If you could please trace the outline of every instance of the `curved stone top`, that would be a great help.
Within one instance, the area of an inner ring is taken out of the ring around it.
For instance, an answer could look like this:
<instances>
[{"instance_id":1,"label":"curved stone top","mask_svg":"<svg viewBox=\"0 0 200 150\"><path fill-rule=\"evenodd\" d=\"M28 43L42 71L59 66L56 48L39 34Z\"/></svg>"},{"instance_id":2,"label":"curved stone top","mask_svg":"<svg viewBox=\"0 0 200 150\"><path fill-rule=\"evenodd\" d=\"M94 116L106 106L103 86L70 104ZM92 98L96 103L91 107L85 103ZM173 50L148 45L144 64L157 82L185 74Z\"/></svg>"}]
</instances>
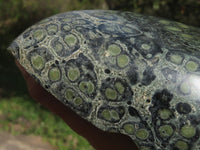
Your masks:
<instances>
[{"instance_id":1,"label":"curved stone top","mask_svg":"<svg viewBox=\"0 0 200 150\"><path fill-rule=\"evenodd\" d=\"M181 23L169 21L148 16L144 16L129 12L124 12L101 10L90 10L88 11L76 11L59 14L44 20L29 28L16 39L11 45L9 49L21 64L42 86L59 100L71 108L82 117L86 119L100 129L111 132L116 132L128 135L137 144L140 149L159 150L195 150L200 149L200 140L199 136L200 120L200 29L188 26Z\"/></svg>"}]
</instances>

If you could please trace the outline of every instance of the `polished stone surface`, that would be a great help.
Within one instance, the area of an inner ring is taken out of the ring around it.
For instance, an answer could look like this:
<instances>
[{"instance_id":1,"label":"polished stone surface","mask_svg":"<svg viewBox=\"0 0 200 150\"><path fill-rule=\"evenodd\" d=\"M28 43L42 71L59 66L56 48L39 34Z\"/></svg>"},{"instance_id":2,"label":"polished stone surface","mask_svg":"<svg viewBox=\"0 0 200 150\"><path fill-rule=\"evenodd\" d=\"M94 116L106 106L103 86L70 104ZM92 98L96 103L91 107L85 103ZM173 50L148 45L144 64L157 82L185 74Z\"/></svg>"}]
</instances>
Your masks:
<instances>
[{"instance_id":1,"label":"polished stone surface","mask_svg":"<svg viewBox=\"0 0 200 150\"><path fill-rule=\"evenodd\" d=\"M29 28L16 39L11 45L9 49L20 63L45 89L51 93L59 100L74 110L77 114L86 119L100 129L111 132L116 132L128 135L138 146L142 150L200 150L199 130L200 124L200 33L200 29L188 26L181 23L169 21L163 19L127 12L93 10L91 11L76 11L56 15L46 19Z\"/></svg>"}]
</instances>

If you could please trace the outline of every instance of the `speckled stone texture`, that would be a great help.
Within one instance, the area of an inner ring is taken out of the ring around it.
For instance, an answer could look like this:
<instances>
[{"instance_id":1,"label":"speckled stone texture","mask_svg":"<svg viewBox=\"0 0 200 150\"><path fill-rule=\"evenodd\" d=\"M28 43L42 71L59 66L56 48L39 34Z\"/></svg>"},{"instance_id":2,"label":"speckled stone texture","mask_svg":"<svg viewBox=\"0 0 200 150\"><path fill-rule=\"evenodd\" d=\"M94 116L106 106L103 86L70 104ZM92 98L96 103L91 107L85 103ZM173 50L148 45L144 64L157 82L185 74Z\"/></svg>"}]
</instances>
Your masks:
<instances>
[{"instance_id":1,"label":"speckled stone texture","mask_svg":"<svg viewBox=\"0 0 200 150\"><path fill-rule=\"evenodd\" d=\"M200 29L188 26L177 22L173 22L149 16L144 16L129 12L124 12L101 10L92 10L88 11L77 11L60 14L48 18L29 28L16 39L11 45L9 49L20 63L42 86L59 100L71 108L82 117L86 119L100 129L111 132L116 132L128 135L138 146L140 150L200 150L200 144L200 78Z\"/></svg>"}]
</instances>

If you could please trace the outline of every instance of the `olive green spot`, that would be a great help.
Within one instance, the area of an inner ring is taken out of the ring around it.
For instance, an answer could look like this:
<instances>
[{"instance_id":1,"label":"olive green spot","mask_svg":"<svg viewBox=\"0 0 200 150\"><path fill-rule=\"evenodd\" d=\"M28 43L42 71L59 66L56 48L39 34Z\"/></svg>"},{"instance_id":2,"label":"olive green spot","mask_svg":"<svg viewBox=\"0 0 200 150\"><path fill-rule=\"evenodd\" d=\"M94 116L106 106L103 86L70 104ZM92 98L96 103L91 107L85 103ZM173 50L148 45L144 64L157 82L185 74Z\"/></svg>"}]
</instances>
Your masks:
<instances>
[{"instance_id":1,"label":"olive green spot","mask_svg":"<svg viewBox=\"0 0 200 150\"><path fill-rule=\"evenodd\" d=\"M67 89L65 93L65 98L70 101L71 101L75 98L75 94L73 90L71 89Z\"/></svg>"},{"instance_id":2,"label":"olive green spot","mask_svg":"<svg viewBox=\"0 0 200 150\"><path fill-rule=\"evenodd\" d=\"M135 132L135 128L134 125L130 124L125 124L123 127L125 132L129 134L133 134Z\"/></svg>"},{"instance_id":3,"label":"olive green spot","mask_svg":"<svg viewBox=\"0 0 200 150\"><path fill-rule=\"evenodd\" d=\"M35 30L33 34L33 37L38 41L40 41L44 38L45 34L43 30L41 29L37 29L39 30Z\"/></svg>"},{"instance_id":4,"label":"olive green spot","mask_svg":"<svg viewBox=\"0 0 200 150\"><path fill-rule=\"evenodd\" d=\"M196 131L195 127L194 127L190 125L186 125L181 128L181 132L180 132L183 137L188 138L192 138L194 135L195 137Z\"/></svg>"},{"instance_id":5,"label":"olive green spot","mask_svg":"<svg viewBox=\"0 0 200 150\"><path fill-rule=\"evenodd\" d=\"M178 32L183 31L181 29L176 27L170 26L169 26L164 27L168 30Z\"/></svg>"},{"instance_id":6,"label":"olive green spot","mask_svg":"<svg viewBox=\"0 0 200 150\"><path fill-rule=\"evenodd\" d=\"M118 45L114 44L113 44L109 46L108 49L109 53L114 56L118 55L119 53L120 55L121 49Z\"/></svg>"},{"instance_id":7,"label":"olive green spot","mask_svg":"<svg viewBox=\"0 0 200 150\"><path fill-rule=\"evenodd\" d=\"M59 80L61 75L60 74L60 70L59 69L55 67L55 68L50 69L49 73L49 77L51 81L58 81Z\"/></svg>"},{"instance_id":8,"label":"olive green spot","mask_svg":"<svg viewBox=\"0 0 200 150\"><path fill-rule=\"evenodd\" d=\"M75 46L75 45L77 41L77 39L74 35L70 34L71 35L66 35L64 40L65 40L66 43L71 47Z\"/></svg>"},{"instance_id":9,"label":"olive green spot","mask_svg":"<svg viewBox=\"0 0 200 150\"><path fill-rule=\"evenodd\" d=\"M117 92L114 90L110 88L107 88L105 92L105 94L108 99L115 100L117 97Z\"/></svg>"},{"instance_id":10,"label":"olive green spot","mask_svg":"<svg viewBox=\"0 0 200 150\"><path fill-rule=\"evenodd\" d=\"M189 71L193 72L197 70L198 68L198 64L196 62L192 61L188 61L186 65L186 69Z\"/></svg>"},{"instance_id":11,"label":"olive green spot","mask_svg":"<svg viewBox=\"0 0 200 150\"><path fill-rule=\"evenodd\" d=\"M152 47L151 46L147 44L143 44L141 45L142 49L147 50L148 50Z\"/></svg>"},{"instance_id":12,"label":"olive green spot","mask_svg":"<svg viewBox=\"0 0 200 150\"><path fill-rule=\"evenodd\" d=\"M66 25L64 25L63 28L66 32L67 31L71 30L70 26Z\"/></svg>"},{"instance_id":13,"label":"olive green spot","mask_svg":"<svg viewBox=\"0 0 200 150\"><path fill-rule=\"evenodd\" d=\"M59 52L63 49L63 45L59 42L57 42L54 47L54 50L57 52Z\"/></svg>"},{"instance_id":14,"label":"olive green spot","mask_svg":"<svg viewBox=\"0 0 200 150\"><path fill-rule=\"evenodd\" d=\"M170 60L172 63L180 65L182 63L183 57L179 55L173 54L175 55L171 55L170 58Z\"/></svg>"},{"instance_id":15,"label":"olive green spot","mask_svg":"<svg viewBox=\"0 0 200 150\"><path fill-rule=\"evenodd\" d=\"M165 120L171 118L169 117L173 114L172 113L170 110L166 109L160 109L158 112L158 114L160 118Z\"/></svg>"},{"instance_id":16,"label":"olive green spot","mask_svg":"<svg viewBox=\"0 0 200 150\"><path fill-rule=\"evenodd\" d=\"M39 55L35 55L37 56L32 56L31 58L31 62L32 64L35 69L39 70L43 69L43 68L45 64L43 57Z\"/></svg>"},{"instance_id":17,"label":"olive green spot","mask_svg":"<svg viewBox=\"0 0 200 150\"><path fill-rule=\"evenodd\" d=\"M144 140L148 138L149 134L147 130L142 128L142 129L137 130L136 135L136 137L142 140Z\"/></svg>"},{"instance_id":18,"label":"olive green spot","mask_svg":"<svg viewBox=\"0 0 200 150\"><path fill-rule=\"evenodd\" d=\"M176 142L174 146L174 147L179 149L180 150L188 150L189 148L187 143L183 141L180 140Z\"/></svg>"},{"instance_id":19,"label":"olive green spot","mask_svg":"<svg viewBox=\"0 0 200 150\"><path fill-rule=\"evenodd\" d=\"M82 81L79 85L79 87L81 91L86 92L90 94L93 93L94 89L94 85L91 81L87 82L88 81Z\"/></svg>"},{"instance_id":20,"label":"olive green spot","mask_svg":"<svg viewBox=\"0 0 200 150\"><path fill-rule=\"evenodd\" d=\"M114 120L119 120L120 119L118 114L115 110L111 110L110 112L111 116Z\"/></svg>"},{"instance_id":21,"label":"olive green spot","mask_svg":"<svg viewBox=\"0 0 200 150\"><path fill-rule=\"evenodd\" d=\"M119 82L116 82L115 85L115 87L120 94L123 94L125 89L123 85Z\"/></svg>"},{"instance_id":22,"label":"olive green spot","mask_svg":"<svg viewBox=\"0 0 200 150\"><path fill-rule=\"evenodd\" d=\"M87 83L88 82L84 81L80 83L79 86L80 90L84 92L87 90Z\"/></svg>"},{"instance_id":23,"label":"olive green spot","mask_svg":"<svg viewBox=\"0 0 200 150\"><path fill-rule=\"evenodd\" d=\"M101 114L104 119L107 120L111 120L111 115L109 110L105 109L106 110L103 110Z\"/></svg>"},{"instance_id":24,"label":"olive green spot","mask_svg":"<svg viewBox=\"0 0 200 150\"><path fill-rule=\"evenodd\" d=\"M55 34L57 31L57 26L55 25L49 25L47 28L48 33L51 34Z\"/></svg>"},{"instance_id":25,"label":"olive green spot","mask_svg":"<svg viewBox=\"0 0 200 150\"><path fill-rule=\"evenodd\" d=\"M74 104L77 105L81 105L83 102L82 98L78 97L77 96L74 100Z\"/></svg>"},{"instance_id":26,"label":"olive green spot","mask_svg":"<svg viewBox=\"0 0 200 150\"><path fill-rule=\"evenodd\" d=\"M184 83L181 83L180 87L180 91L184 94L189 94L190 92L190 87L187 82L182 82Z\"/></svg>"},{"instance_id":27,"label":"olive green spot","mask_svg":"<svg viewBox=\"0 0 200 150\"><path fill-rule=\"evenodd\" d=\"M173 128L169 125L163 125L159 127L159 130L160 136L164 137L168 137L172 135L173 133Z\"/></svg>"},{"instance_id":28,"label":"olive green spot","mask_svg":"<svg viewBox=\"0 0 200 150\"><path fill-rule=\"evenodd\" d=\"M127 66L129 62L129 57L128 56L123 54L124 55L119 55L117 58L117 63L120 68L123 68Z\"/></svg>"},{"instance_id":29,"label":"olive green spot","mask_svg":"<svg viewBox=\"0 0 200 150\"><path fill-rule=\"evenodd\" d=\"M69 80L74 81L76 81L80 76L80 72L78 68L76 66L75 68L71 68L68 70L68 74L67 75L69 79Z\"/></svg>"}]
</instances>

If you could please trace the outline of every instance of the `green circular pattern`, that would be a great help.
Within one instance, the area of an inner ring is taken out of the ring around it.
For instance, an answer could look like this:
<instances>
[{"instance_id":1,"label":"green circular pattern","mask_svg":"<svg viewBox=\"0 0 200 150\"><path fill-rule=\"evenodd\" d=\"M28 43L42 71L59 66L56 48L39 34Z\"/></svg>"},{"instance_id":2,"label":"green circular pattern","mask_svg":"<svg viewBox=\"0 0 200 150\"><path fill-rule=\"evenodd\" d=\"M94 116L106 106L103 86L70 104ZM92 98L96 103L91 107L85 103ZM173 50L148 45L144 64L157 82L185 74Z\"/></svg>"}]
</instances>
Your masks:
<instances>
[{"instance_id":1,"label":"green circular pattern","mask_svg":"<svg viewBox=\"0 0 200 150\"><path fill-rule=\"evenodd\" d=\"M145 50L149 50L151 47L151 45L147 44L143 44L142 43L141 48Z\"/></svg>"},{"instance_id":2,"label":"green circular pattern","mask_svg":"<svg viewBox=\"0 0 200 150\"><path fill-rule=\"evenodd\" d=\"M108 87L105 91L105 94L108 99L112 100L116 100L117 98L117 94L116 90L109 88Z\"/></svg>"},{"instance_id":3,"label":"green circular pattern","mask_svg":"<svg viewBox=\"0 0 200 150\"><path fill-rule=\"evenodd\" d=\"M56 81L60 80L61 76L60 70L56 67L52 68L49 70L49 79L52 81Z\"/></svg>"},{"instance_id":4,"label":"green circular pattern","mask_svg":"<svg viewBox=\"0 0 200 150\"><path fill-rule=\"evenodd\" d=\"M181 93L185 94L189 94L191 90L190 87L190 86L187 81L183 81L180 86L180 89Z\"/></svg>"},{"instance_id":5,"label":"green circular pattern","mask_svg":"<svg viewBox=\"0 0 200 150\"><path fill-rule=\"evenodd\" d=\"M112 56L116 56L120 54L121 50L121 49L118 45L114 44L110 45L109 44L108 51Z\"/></svg>"},{"instance_id":6,"label":"green circular pattern","mask_svg":"<svg viewBox=\"0 0 200 150\"><path fill-rule=\"evenodd\" d=\"M33 34L34 40L35 38L38 42L43 40L44 39L46 35L43 29L38 29L34 31Z\"/></svg>"},{"instance_id":7,"label":"green circular pattern","mask_svg":"<svg viewBox=\"0 0 200 150\"><path fill-rule=\"evenodd\" d=\"M75 92L71 89L67 89L65 93L65 96L68 101L72 101L76 96Z\"/></svg>"},{"instance_id":8,"label":"green circular pattern","mask_svg":"<svg viewBox=\"0 0 200 150\"><path fill-rule=\"evenodd\" d=\"M169 119L172 114L172 112L168 109L159 109L158 114L160 118L164 120Z\"/></svg>"},{"instance_id":9,"label":"green circular pattern","mask_svg":"<svg viewBox=\"0 0 200 150\"><path fill-rule=\"evenodd\" d=\"M134 134L135 130L135 128L133 124L128 123L124 125L123 128L126 133L130 134Z\"/></svg>"},{"instance_id":10,"label":"green circular pattern","mask_svg":"<svg viewBox=\"0 0 200 150\"><path fill-rule=\"evenodd\" d=\"M57 33L58 29L57 25L53 24L49 24L51 25L48 25L46 29L47 29L48 34L53 35Z\"/></svg>"},{"instance_id":11,"label":"green circular pattern","mask_svg":"<svg viewBox=\"0 0 200 150\"><path fill-rule=\"evenodd\" d=\"M161 126L160 126L158 130L161 137L166 138L172 136L173 132L173 129L171 125L163 125Z\"/></svg>"},{"instance_id":12,"label":"green circular pattern","mask_svg":"<svg viewBox=\"0 0 200 150\"><path fill-rule=\"evenodd\" d=\"M100 115L101 115L102 119L107 121L114 122L120 120L120 118L119 114L120 112L118 114L118 111L112 108L103 108Z\"/></svg>"},{"instance_id":13,"label":"green circular pattern","mask_svg":"<svg viewBox=\"0 0 200 150\"><path fill-rule=\"evenodd\" d=\"M149 133L146 129L142 128L140 130L139 128L136 132L136 137L142 140L146 140L148 138L149 134Z\"/></svg>"},{"instance_id":14,"label":"green circular pattern","mask_svg":"<svg viewBox=\"0 0 200 150\"><path fill-rule=\"evenodd\" d=\"M74 100L74 104L77 105L81 105L83 103L83 99L80 97L76 97Z\"/></svg>"},{"instance_id":15,"label":"green circular pattern","mask_svg":"<svg viewBox=\"0 0 200 150\"><path fill-rule=\"evenodd\" d=\"M123 94L125 90L125 87L121 84L123 83L117 82L115 83L115 87L120 94Z\"/></svg>"},{"instance_id":16,"label":"green circular pattern","mask_svg":"<svg viewBox=\"0 0 200 150\"><path fill-rule=\"evenodd\" d=\"M69 68L68 73L67 71L67 75L69 79L69 80L74 82L75 81L80 77L80 73L79 68L75 67L73 68Z\"/></svg>"},{"instance_id":17,"label":"green circular pattern","mask_svg":"<svg viewBox=\"0 0 200 150\"><path fill-rule=\"evenodd\" d=\"M110 113L112 117L112 119L117 120L121 119L119 118L119 114L114 110L111 110Z\"/></svg>"},{"instance_id":18,"label":"green circular pattern","mask_svg":"<svg viewBox=\"0 0 200 150\"><path fill-rule=\"evenodd\" d=\"M174 148L176 148L178 150L189 150L189 147L187 143L181 140L180 140L176 141L176 142L174 146Z\"/></svg>"},{"instance_id":19,"label":"green circular pattern","mask_svg":"<svg viewBox=\"0 0 200 150\"><path fill-rule=\"evenodd\" d=\"M172 54L170 57L170 61L175 64L180 65L182 63L183 59L183 57L177 54Z\"/></svg>"},{"instance_id":20,"label":"green circular pattern","mask_svg":"<svg viewBox=\"0 0 200 150\"><path fill-rule=\"evenodd\" d=\"M117 63L120 68L123 68L127 66L129 62L130 61L128 56L124 54L120 55L117 57Z\"/></svg>"},{"instance_id":21,"label":"green circular pattern","mask_svg":"<svg viewBox=\"0 0 200 150\"><path fill-rule=\"evenodd\" d=\"M88 81L82 81L81 83L80 81L79 88L82 92L87 92L85 93L92 94L94 91L94 85L91 81L87 82Z\"/></svg>"},{"instance_id":22,"label":"green circular pattern","mask_svg":"<svg viewBox=\"0 0 200 150\"><path fill-rule=\"evenodd\" d=\"M104 119L107 120L111 120L111 115L109 110L105 109L104 109L101 114Z\"/></svg>"},{"instance_id":23,"label":"green circular pattern","mask_svg":"<svg viewBox=\"0 0 200 150\"><path fill-rule=\"evenodd\" d=\"M186 65L187 66L185 66L188 71L195 72L198 68L199 67L197 63L193 61L188 61Z\"/></svg>"},{"instance_id":24,"label":"green circular pattern","mask_svg":"<svg viewBox=\"0 0 200 150\"><path fill-rule=\"evenodd\" d=\"M40 70L44 68L45 64L45 61L43 57L39 55L35 55L37 56L32 56L31 58L31 62L33 66L36 70Z\"/></svg>"},{"instance_id":25,"label":"green circular pattern","mask_svg":"<svg viewBox=\"0 0 200 150\"><path fill-rule=\"evenodd\" d=\"M196 128L190 125L185 125L181 128L180 133L181 135L186 138L193 138L191 137L195 136L196 132Z\"/></svg>"},{"instance_id":26,"label":"green circular pattern","mask_svg":"<svg viewBox=\"0 0 200 150\"><path fill-rule=\"evenodd\" d=\"M54 51L58 53L62 51L63 47L64 46L60 43L62 42L56 41L54 46L53 49Z\"/></svg>"},{"instance_id":27,"label":"green circular pattern","mask_svg":"<svg viewBox=\"0 0 200 150\"><path fill-rule=\"evenodd\" d=\"M71 29L71 27L69 25L65 25L61 28L65 29L63 30L67 32L70 31Z\"/></svg>"},{"instance_id":28,"label":"green circular pattern","mask_svg":"<svg viewBox=\"0 0 200 150\"><path fill-rule=\"evenodd\" d=\"M72 103L76 106L78 106L82 104L83 104L84 101L83 100L80 96L77 95L77 93L75 93L75 91L69 88L67 88L65 92L65 97L68 101Z\"/></svg>"},{"instance_id":29,"label":"green circular pattern","mask_svg":"<svg viewBox=\"0 0 200 150\"><path fill-rule=\"evenodd\" d=\"M77 39L73 34L68 34L70 35L66 35L64 39L65 43L71 47L74 47L76 45Z\"/></svg>"}]
</instances>

